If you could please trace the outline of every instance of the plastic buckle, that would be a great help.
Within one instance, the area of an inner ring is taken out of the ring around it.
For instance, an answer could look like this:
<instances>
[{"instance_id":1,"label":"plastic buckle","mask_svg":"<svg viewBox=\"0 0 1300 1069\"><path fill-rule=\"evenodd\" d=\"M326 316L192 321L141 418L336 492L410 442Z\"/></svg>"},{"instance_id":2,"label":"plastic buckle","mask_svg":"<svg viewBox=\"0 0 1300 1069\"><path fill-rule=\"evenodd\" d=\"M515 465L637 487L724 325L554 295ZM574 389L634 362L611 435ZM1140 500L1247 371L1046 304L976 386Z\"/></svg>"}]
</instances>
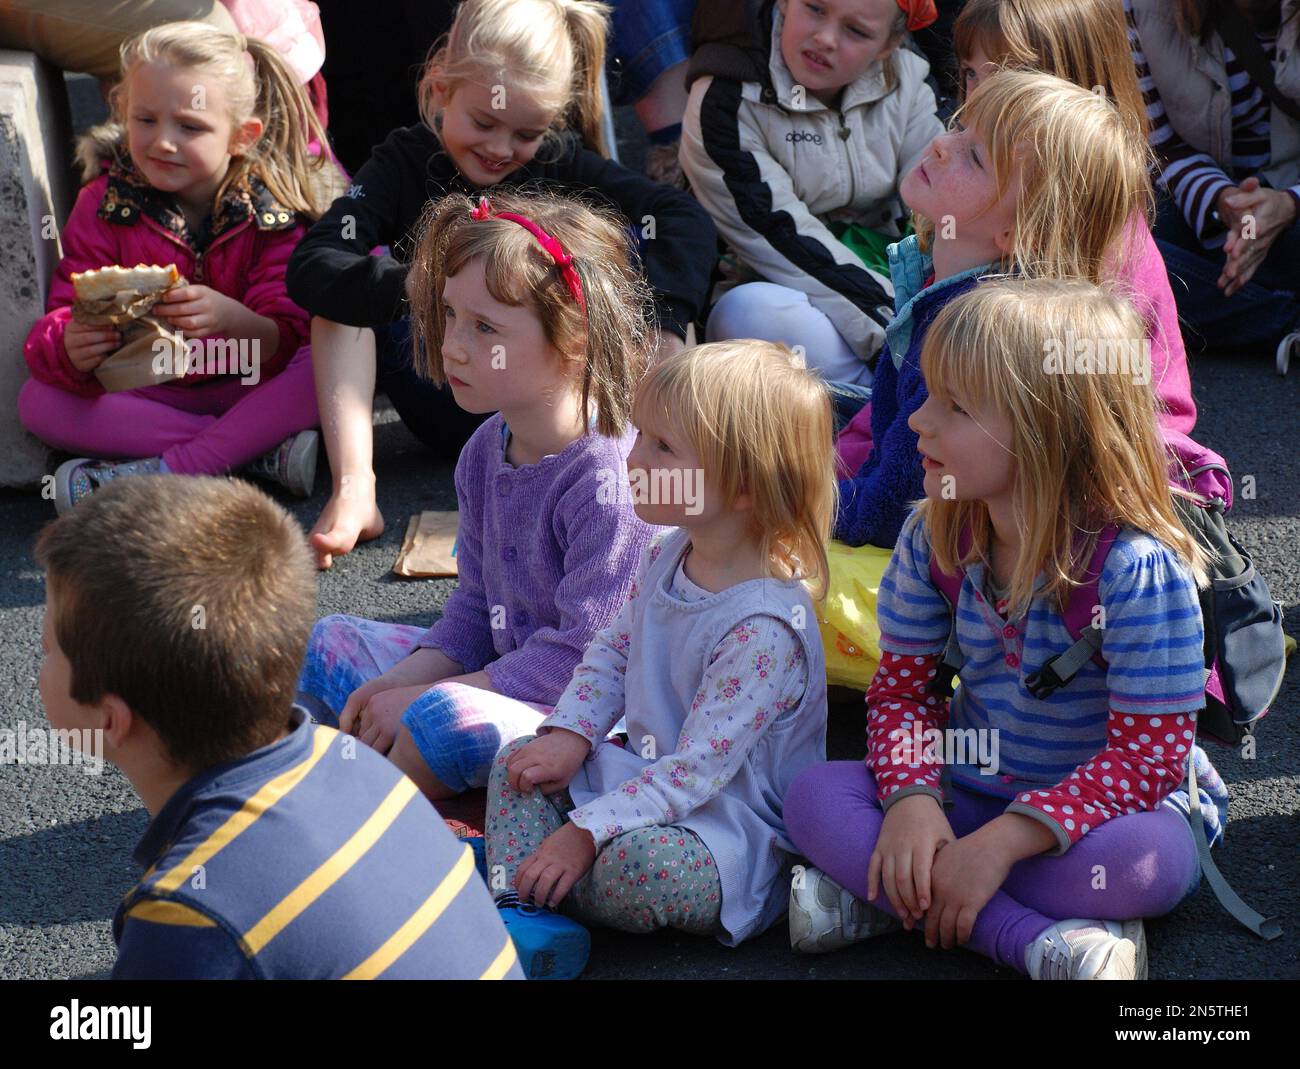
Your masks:
<instances>
[{"instance_id":1,"label":"plastic buckle","mask_svg":"<svg viewBox=\"0 0 1300 1069\"><path fill-rule=\"evenodd\" d=\"M1025 686L1029 693L1038 700L1045 700L1065 683L1056 672L1054 666L1057 657L1052 657L1039 669L1025 678Z\"/></svg>"},{"instance_id":2,"label":"plastic buckle","mask_svg":"<svg viewBox=\"0 0 1300 1069\"><path fill-rule=\"evenodd\" d=\"M957 674L953 667L941 662L937 667L935 676L928 689L931 695L940 698L950 698L954 692L953 681Z\"/></svg>"}]
</instances>

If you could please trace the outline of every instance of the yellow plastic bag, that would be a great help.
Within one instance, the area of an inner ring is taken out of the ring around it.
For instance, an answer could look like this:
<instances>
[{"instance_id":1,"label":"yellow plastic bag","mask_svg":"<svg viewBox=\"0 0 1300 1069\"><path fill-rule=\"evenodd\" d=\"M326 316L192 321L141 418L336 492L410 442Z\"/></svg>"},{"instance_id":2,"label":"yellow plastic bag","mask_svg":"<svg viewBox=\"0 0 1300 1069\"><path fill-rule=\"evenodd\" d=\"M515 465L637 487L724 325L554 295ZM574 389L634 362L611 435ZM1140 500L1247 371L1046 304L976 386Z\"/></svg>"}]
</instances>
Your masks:
<instances>
[{"instance_id":1,"label":"yellow plastic bag","mask_svg":"<svg viewBox=\"0 0 1300 1069\"><path fill-rule=\"evenodd\" d=\"M830 541L827 546L829 565L828 593L818 612L825 657L828 683L865 691L874 675L880 659L879 634L876 617L877 598L880 580L893 552L874 546L850 547L839 541Z\"/></svg>"}]
</instances>

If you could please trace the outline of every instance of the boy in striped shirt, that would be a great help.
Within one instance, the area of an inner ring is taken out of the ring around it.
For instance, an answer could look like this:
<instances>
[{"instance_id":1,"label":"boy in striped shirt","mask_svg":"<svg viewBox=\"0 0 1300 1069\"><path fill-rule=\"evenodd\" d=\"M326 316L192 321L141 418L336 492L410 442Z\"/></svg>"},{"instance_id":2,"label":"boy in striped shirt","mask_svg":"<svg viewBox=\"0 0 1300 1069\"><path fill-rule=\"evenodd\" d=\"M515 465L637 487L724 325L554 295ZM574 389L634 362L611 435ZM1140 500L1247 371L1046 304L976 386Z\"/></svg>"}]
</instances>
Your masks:
<instances>
[{"instance_id":1,"label":"boy in striped shirt","mask_svg":"<svg viewBox=\"0 0 1300 1069\"><path fill-rule=\"evenodd\" d=\"M103 754L126 773L153 819L134 856L148 870L119 906L112 928L119 948L113 978L521 978L514 949L475 870L472 852L455 841L430 804L395 767L355 740L311 721L290 704L314 614L314 568L299 525L261 492L239 481L162 475L115 482L42 531L35 553L48 575L40 692L52 726L103 731Z\"/></svg>"}]
</instances>

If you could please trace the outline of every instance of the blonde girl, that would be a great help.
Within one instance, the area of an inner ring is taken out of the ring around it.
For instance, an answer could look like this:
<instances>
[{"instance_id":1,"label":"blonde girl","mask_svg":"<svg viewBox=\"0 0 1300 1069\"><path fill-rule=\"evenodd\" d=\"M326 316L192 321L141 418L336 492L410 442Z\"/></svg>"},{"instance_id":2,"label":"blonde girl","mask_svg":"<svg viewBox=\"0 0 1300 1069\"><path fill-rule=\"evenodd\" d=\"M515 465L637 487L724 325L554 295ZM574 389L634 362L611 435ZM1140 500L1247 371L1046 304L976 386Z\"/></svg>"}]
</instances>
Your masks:
<instances>
[{"instance_id":1,"label":"blonde girl","mask_svg":"<svg viewBox=\"0 0 1300 1069\"><path fill-rule=\"evenodd\" d=\"M357 174L353 185L310 232L290 264L289 285L294 298L311 313L316 373L325 442L334 478L333 493L310 535L320 567L384 530L375 490L371 410L376 387L387 393L409 430L438 453L455 456L480 419L458 408L449 389L424 379L415 366L411 344L407 278L414 246L413 231L428 200L453 191L482 191L536 184L576 192L616 209L635 227L635 244L653 292L656 336L663 350L677 348L703 305L715 250L715 234L707 214L686 193L651 182L605 157L599 75L604 62L608 7L583 0L463 0L448 35L430 58L419 85L422 123L392 132Z\"/></svg>"},{"instance_id":2,"label":"blonde girl","mask_svg":"<svg viewBox=\"0 0 1300 1069\"><path fill-rule=\"evenodd\" d=\"M596 635L559 702L531 740L518 740L498 754L489 782L486 852L494 887L527 974L577 975L585 962L589 936L578 922L553 912L561 904L581 921L640 933L671 926L734 945L767 929L785 910L784 874L789 845L780 802L795 773L822 759L825 747L825 683L820 648L808 623L825 579L824 543L833 506L830 403L825 388L785 347L752 340L701 345L657 365L638 390L633 417L639 432L628 462L636 513L648 522L676 528L651 544L619 617ZM626 747L605 738L626 717Z\"/></svg>"},{"instance_id":3,"label":"blonde girl","mask_svg":"<svg viewBox=\"0 0 1300 1069\"><path fill-rule=\"evenodd\" d=\"M791 893L791 938L798 949L828 950L892 927L923 925L928 946L962 944L1036 979L1140 979L1147 974L1142 917L1166 913L1198 885L1200 863L1186 824L1184 778L1190 760L1214 805L1205 805L1206 834L1213 842L1226 815L1226 791L1194 740L1196 713L1204 705L1203 635L1197 595L1205 558L1175 515L1149 387L1127 372L1063 372L1043 356L1068 338L1089 338L1113 348L1141 343L1144 325L1127 302L1084 281L1006 280L983 282L938 313L920 357L930 396L910 418L923 460L925 499L905 526L880 587L882 660L868 694L868 759L823 765L797 780L785 801L792 838L816 866ZM1089 661L1070 684L1041 699L1025 683L1049 656L1074 644L1063 615L1070 591L1094 568L1104 621L1100 664ZM951 629L959 649L961 685L950 701L932 686ZM958 577L961 591L951 610L935 572ZM949 740L965 736L982 743L958 752ZM931 730L949 742L931 747Z\"/></svg>"},{"instance_id":4,"label":"blonde girl","mask_svg":"<svg viewBox=\"0 0 1300 1069\"><path fill-rule=\"evenodd\" d=\"M559 197L501 193L475 200L455 193L432 205L411 272L413 321L425 375L448 386L461 408L487 417L461 452L454 476L460 517L456 554L460 583L429 629L332 615L319 622L310 641L298 699L318 720L335 724L391 758L434 801L483 785L501 744L534 731L565 688L591 636L615 617L652 530L617 491L626 481L626 459L632 444L629 402L646 357L649 330L645 286L628 260L623 229L611 216Z\"/></svg>"},{"instance_id":5,"label":"blonde girl","mask_svg":"<svg viewBox=\"0 0 1300 1069\"><path fill-rule=\"evenodd\" d=\"M1122 5L1111 0L969 0L953 26L954 49L958 59L963 97L974 91L980 81L1004 66L1041 70L1111 97L1122 114L1147 137L1148 117L1130 49ZM1151 342L1152 387L1157 397L1159 426L1167 448L1189 469L1199 466L1199 447L1189 440L1197 416L1176 305L1165 264L1146 217L1136 213L1130 222L1133 254L1117 260L1110 274L1143 316ZM1202 486L1204 492L1223 494L1227 487Z\"/></svg>"},{"instance_id":6,"label":"blonde girl","mask_svg":"<svg viewBox=\"0 0 1300 1069\"><path fill-rule=\"evenodd\" d=\"M308 318L287 295L284 276L290 253L318 213L315 187L326 179L327 162L309 153L309 140L325 143L323 132L297 80L276 52L260 41L220 32L201 22L160 25L122 44L121 80L112 92L113 122L90 133L81 148L85 184L61 235L65 252L53 281L47 314L32 327L24 352L33 375L19 396L19 416L29 430L57 449L109 459L71 459L56 472L56 505L63 512L112 478L142 472L221 474L261 457L253 469L303 496L310 494L315 465L317 416L307 340ZM173 264L187 283L170 289L151 313L185 335L190 370L181 380L107 395L94 372L124 341L118 328L82 324L72 317L72 274L113 265ZM228 373L232 361L207 359L239 351L238 374Z\"/></svg>"},{"instance_id":7,"label":"blonde girl","mask_svg":"<svg viewBox=\"0 0 1300 1069\"><path fill-rule=\"evenodd\" d=\"M948 132L934 139L920 163L904 179L901 192L912 210L917 233L890 247L897 311L888 331L868 416L872 449L854 474L840 480L829 595L822 616L830 681L865 689L876 668L875 590L912 503L922 495L922 472L908 418L926 399L926 385L918 359L930 323L944 305L976 285L980 278L998 273L1102 281L1111 264L1131 254L1130 219L1147 211L1151 195L1146 146L1140 134L1108 98L1046 73L1006 70L987 79L971 94Z\"/></svg>"}]
</instances>

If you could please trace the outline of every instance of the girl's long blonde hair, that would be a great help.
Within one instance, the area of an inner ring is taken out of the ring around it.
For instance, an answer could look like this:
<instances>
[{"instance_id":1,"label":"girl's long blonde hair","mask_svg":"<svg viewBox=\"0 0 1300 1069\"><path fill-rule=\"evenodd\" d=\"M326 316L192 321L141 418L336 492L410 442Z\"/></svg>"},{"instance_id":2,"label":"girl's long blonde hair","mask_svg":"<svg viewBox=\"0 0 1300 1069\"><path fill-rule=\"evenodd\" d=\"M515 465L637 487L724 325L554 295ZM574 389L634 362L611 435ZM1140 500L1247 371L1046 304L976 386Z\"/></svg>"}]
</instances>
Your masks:
<instances>
[{"instance_id":1,"label":"girl's long blonde hair","mask_svg":"<svg viewBox=\"0 0 1300 1069\"><path fill-rule=\"evenodd\" d=\"M830 536L836 500L831 403L826 387L785 345L747 339L698 345L659 363L646 375L637 392L633 418L650 410L687 437L714 491L728 507L744 492L753 497L752 523L776 578L800 577L816 600L823 598L829 572L825 545Z\"/></svg>"},{"instance_id":2,"label":"girl's long blonde hair","mask_svg":"<svg viewBox=\"0 0 1300 1069\"><path fill-rule=\"evenodd\" d=\"M510 85L526 93L556 113L555 127L575 127L587 147L608 157L604 128L604 103L600 79L604 65L610 8L605 4L580 0L465 0L458 7L451 30L433 49L417 89L422 120L433 131L439 102L436 84L442 82L451 93L463 82Z\"/></svg>"},{"instance_id":3,"label":"girl's long blonde hair","mask_svg":"<svg viewBox=\"0 0 1300 1069\"><path fill-rule=\"evenodd\" d=\"M1027 611L1034 593L1053 599L1062 610L1072 587L1078 585L1102 528L1109 523L1132 525L1164 543L1188 566L1199 585L1205 583L1205 555L1177 518L1168 477L1168 461L1158 435L1153 391L1148 387L1150 358L1142 319L1126 300L1091 283L1075 280L992 279L947 304L931 324L922 348L921 367L931 398L1005 413L1011 424L1015 469L1013 497L1016 524L1022 535L1021 553L1013 568L1008 598L1017 616ZM926 499L918 507L927 525L936 564L951 575L961 565L991 560L989 512L983 501ZM1083 340L1108 370L1081 371L1051 357L1070 351ZM964 554L959 540L966 529L972 536ZM1132 360L1146 359L1147 381ZM1035 592L1037 575L1043 575L1043 587Z\"/></svg>"},{"instance_id":4,"label":"girl's long blonde hair","mask_svg":"<svg viewBox=\"0 0 1300 1069\"><path fill-rule=\"evenodd\" d=\"M125 41L121 47L121 79L109 93L115 123L107 130L94 132L98 141L107 133L119 155L124 149L128 80L133 67L146 62L200 70L217 76L226 90L233 125L237 128L252 117L260 118L264 127L261 137L241 155L234 158L213 200L217 204L229 189L250 174L257 176L280 204L314 221L329 204L316 190L328 187L330 181L320 177L328 166L325 156L311 156L307 146L314 137L325 151L328 140L301 86L279 53L258 39L227 33L200 22L176 22L159 25ZM97 170L85 176L86 180L94 177ZM94 162L83 159L83 168Z\"/></svg>"},{"instance_id":5,"label":"girl's long blonde hair","mask_svg":"<svg viewBox=\"0 0 1300 1069\"><path fill-rule=\"evenodd\" d=\"M987 143L999 199L1009 186L1018 162L1022 186L1017 197L1012 245L1001 266L1023 277L1080 278L1099 283L1109 274L1108 267L1128 254L1139 233L1129 230L1130 219L1153 212L1153 196L1149 170L1150 152L1144 137L1107 96L1091 92L1074 83L1045 73L1007 69L983 80L955 118L978 131ZM923 249L931 245L936 221L914 216L916 229Z\"/></svg>"},{"instance_id":6,"label":"girl's long blonde hair","mask_svg":"<svg viewBox=\"0 0 1300 1069\"><path fill-rule=\"evenodd\" d=\"M529 307L539 315L547 340L566 360L582 364L581 393L584 407L594 406L599 433L620 436L628 426L634 389L646 366L649 350L651 294L633 260L626 229L612 214L559 195L499 192L487 199L491 214L482 220L470 216L477 203L464 194L451 194L427 206L421 223L418 244L410 267L411 317L417 365L423 374L440 384L446 381L441 351L447 323L443 295L445 282L472 261L482 259L488 291L494 299L508 305ZM525 227L498 215L504 211L528 218L557 240L570 256L580 279L586 307L584 316L555 261Z\"/></svg>"},{"instance_id":7,"label":"girl's long blonde hair","mask_svg":"<svg viewBox=\"0 0 1300 1069\"><path fill-rule=\"evenodd\" d=\"M1132 57L1122 4L1117 0L968 0L953 26L954 50L959 60L969 57L976 48L996 63L1019 69L1040 70L1094 91L1099 86L1112 97L1122 114L1137 125L1143 139L1150 125ZM964 100L965 80L960 81Z\"/></svg>"}]
</instances>

